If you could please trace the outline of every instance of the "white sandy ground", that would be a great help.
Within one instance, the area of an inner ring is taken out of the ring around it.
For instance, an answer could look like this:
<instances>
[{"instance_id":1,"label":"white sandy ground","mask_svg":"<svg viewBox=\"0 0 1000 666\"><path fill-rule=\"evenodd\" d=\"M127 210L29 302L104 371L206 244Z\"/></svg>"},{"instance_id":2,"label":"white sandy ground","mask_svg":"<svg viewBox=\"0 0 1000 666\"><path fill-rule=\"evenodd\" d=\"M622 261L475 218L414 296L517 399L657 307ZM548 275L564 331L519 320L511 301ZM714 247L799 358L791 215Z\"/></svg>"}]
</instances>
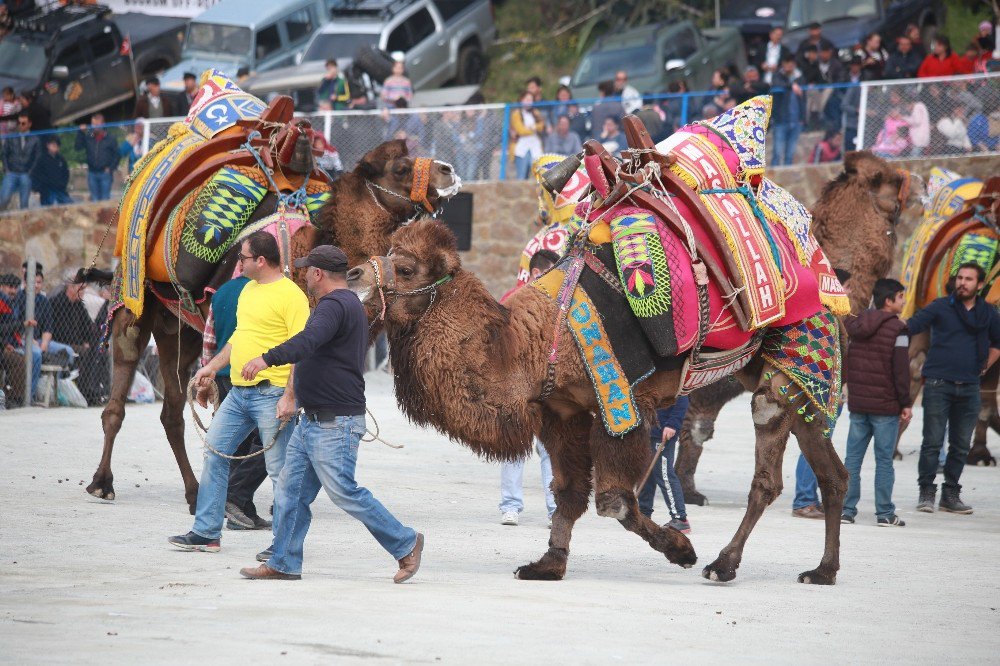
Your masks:
<instances>
[{"instance_id":1,"label":"white sandy ground","mask_svg":"<svg viewBox=\"0 0 1000 666\"><path fill-rule=\"evenodd\" d=\"M83 493L100 456L99 410L37 409L0 413L0 652L5 663L202 663L225 664L404 663L880 663L997 663L1000 639L1000 469L967 468L964 497L977 510L973 516L915 513L915 474L921 412L903 442L906 459L897 465L896 501L905 529L876 528L873 520L871 453L866 461L860 522L843 528L841 570L836 587L800 585L795 575L818 565L823 541L823 522L792 518L790 511L796 448L785 453L785 492L767 512L751 538L735 582L710 584L699 573L731 536L741 518L752 473L753 439L746 396L726 407L702 461L699 484L713 504L689 509L699 562L691 571L673 565L615 522L589 511L576 526L567 577L562 583L517 581L511 570L541 555L548 540L536 458L526 466L524 514L518 528L498 524L498 469L436 433L411 427L396 409L388 375L368 375L368 400L387 438L407 445L398 452L376 443L363 445L357 477L404 522L427 534L423 566L409 585L393 585L394 563L360 524L343 514L321 493L307 542L302 582L248 582L236 573L270 542L268 533L225 531L219 554L180 552L164 540L191 528L176 468L158 421L159 405L130 406L113 460L118 501L105 503ZM188 427L188 448L197 472L201 468L200 442ZM843 452L847 421L835 432L838 449ZM258 507L269 504L270 488L258 495ZM660 498L653 518L667 519Z\"/></svg>"}]
</instances>

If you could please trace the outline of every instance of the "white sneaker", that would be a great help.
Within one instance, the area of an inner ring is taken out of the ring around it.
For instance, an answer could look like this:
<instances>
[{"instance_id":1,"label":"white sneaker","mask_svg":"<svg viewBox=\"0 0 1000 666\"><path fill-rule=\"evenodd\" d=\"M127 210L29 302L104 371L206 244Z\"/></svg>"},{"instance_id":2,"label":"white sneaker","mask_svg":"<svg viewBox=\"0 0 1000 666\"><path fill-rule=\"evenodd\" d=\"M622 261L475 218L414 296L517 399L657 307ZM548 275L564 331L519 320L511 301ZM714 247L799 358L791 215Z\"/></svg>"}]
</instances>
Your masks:
<instances>
[{"instance_id":1,"label":"white sneaker","mask_svg":"<svg viewBox=\"0 0 1000 666\"><path fill-rule=\"evenodd\" d=\"M519 517L518 512L514 511L507 511L502 514L501 523L502 525L513 526L517 526L519 522Z\"/></svg>"}]
</instances>

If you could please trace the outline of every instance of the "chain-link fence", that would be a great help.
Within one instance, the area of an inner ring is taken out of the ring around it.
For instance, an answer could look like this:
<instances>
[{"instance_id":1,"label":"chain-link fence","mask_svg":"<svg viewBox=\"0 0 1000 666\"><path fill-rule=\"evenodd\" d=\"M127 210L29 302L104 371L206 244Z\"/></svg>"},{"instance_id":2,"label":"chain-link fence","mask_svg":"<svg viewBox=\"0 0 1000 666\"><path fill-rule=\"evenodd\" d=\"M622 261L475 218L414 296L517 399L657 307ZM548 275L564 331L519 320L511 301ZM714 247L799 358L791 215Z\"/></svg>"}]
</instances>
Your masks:
<instances>
[{"instance_id":1,"label":"chain-link fence","mask_svg":"<svg viewBox=\"0 0 1000 666\"><path fill-rule=\"evenodd\" d=\"M920 157L979 154L996 152L1000 143L1000 72L980 75L868 82L861 86L857 124L858 146L886 158Z\"/></svg>"}]
</instances>

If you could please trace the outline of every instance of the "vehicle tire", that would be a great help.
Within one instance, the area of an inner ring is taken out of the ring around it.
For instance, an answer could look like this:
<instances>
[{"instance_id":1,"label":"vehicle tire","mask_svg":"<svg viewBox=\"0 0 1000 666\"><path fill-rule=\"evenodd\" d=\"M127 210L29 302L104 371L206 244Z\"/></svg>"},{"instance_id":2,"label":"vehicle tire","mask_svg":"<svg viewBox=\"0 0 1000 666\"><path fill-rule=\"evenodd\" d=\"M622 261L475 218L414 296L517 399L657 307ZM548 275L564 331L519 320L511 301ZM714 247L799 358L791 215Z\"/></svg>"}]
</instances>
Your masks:
<instances>
[{"instance_id":1,"label":"vehicle tire","mask_svg":"<svg viewBox=\"0 0 1000 666\"><path fill-rule=\"evenodd\" d=\"M487 64L485 56L479 46L471 44L462 48L459 54L456 81L461 85L473 85L482 83L485 79L486 75Z\"/></svg>"},{"instance_id":2,"label":"vehicle tire","mask_svg":"<svg viewBox=\"0 0 1000 666\"><path fill-rule=\"evenodd\" d=\"M363 72L368 74L369 78L374 82L381 84L384 80L392 74L393 60L387 53L373 45L369 45L360 47L354 56L353 65Z\"/></svg>"}]
</instances>

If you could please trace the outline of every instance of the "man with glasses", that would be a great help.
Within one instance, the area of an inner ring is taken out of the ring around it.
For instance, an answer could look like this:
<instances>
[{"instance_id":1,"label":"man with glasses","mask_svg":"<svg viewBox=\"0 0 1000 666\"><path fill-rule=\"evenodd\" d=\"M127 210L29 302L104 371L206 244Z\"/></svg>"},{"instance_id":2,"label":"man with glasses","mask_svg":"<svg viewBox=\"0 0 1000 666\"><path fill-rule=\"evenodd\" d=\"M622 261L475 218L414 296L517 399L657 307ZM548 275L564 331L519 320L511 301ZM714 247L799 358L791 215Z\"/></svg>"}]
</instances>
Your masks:
<instances>
[{"instance_id":1,"label":"man with glasses","mask_svg":"<svg viewBox=\"0 0 1000 666\"><path fill-rule=\"evenodd\" d=\"M2 159L6 174L0 187L0 210L5 210L15 192L19 194L20 209L28 209L31 190L31 172L41 153L38 137L27 135L31 130L31 122L26 112L18 115L17 135L8 136L3 143L2 152Z\"/></svg>"},{"instance_id":2,"label":"man with glasses","mask_svg":"<svg viewBox=\"0 0 1000 666\"><path fill-rule=\"evenodd\" d=\"M227 344L195 376L199 403L206 406L209 387L217 371L228 365L238 368L300 332L309 316L307 297L294 282L283 275L277 240L267 232L259 231L247 237L240 247L239 262L243 274L251 280L239 295L237 306L237 326ZM270 367L248 380L238 374L231 374L232 388L215 414L207 435L208 446L222 454L232 455L240 443L257 427L265 447L274 443L264 454L268 475L275 484L284 462L285 451L292 427L279 428L282 420L288 420L296 411L292 382L292 365L283 364ZM168 538L168 543L184 550L218 552L224 519L230 461L210 451L204 461L194 524L187 534Z\"/></svg>"}]
</instances>

